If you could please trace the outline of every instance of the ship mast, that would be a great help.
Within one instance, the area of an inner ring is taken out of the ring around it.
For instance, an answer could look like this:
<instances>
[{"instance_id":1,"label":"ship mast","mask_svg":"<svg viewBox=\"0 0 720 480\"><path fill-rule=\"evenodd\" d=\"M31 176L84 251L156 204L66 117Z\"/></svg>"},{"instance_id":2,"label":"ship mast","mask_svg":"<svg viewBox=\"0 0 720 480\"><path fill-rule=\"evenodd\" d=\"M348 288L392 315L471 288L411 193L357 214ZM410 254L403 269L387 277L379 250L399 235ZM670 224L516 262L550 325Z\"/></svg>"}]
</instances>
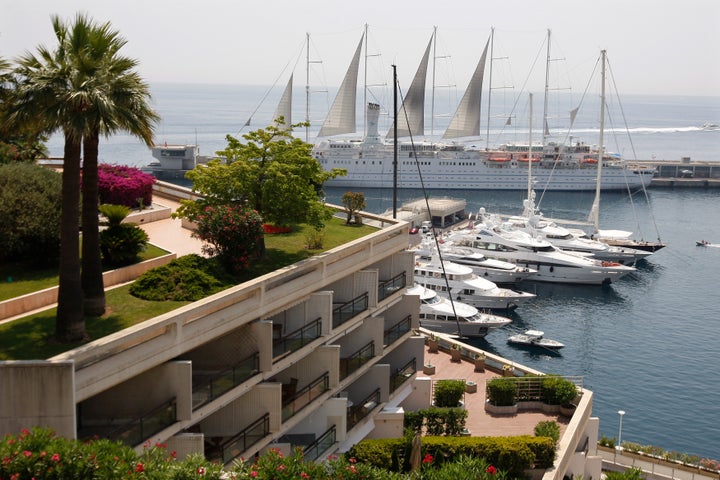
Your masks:
<instances>
[{"instance_id":1,"label":"ship mast","mask_svg":"<svg viewBox=\"0 0 720 480\"><path fill-rule=\"evenodd\" d=\"M601 95L600 118L599 148L598 152L596 189L595 196L590 215L590 219L593 223L593 230L596 235L599 230L599 209L603 161L604 153L604 133L605 111L605 104L606 64L606 50L601 50Z\"/></svg>"}]
</instances>

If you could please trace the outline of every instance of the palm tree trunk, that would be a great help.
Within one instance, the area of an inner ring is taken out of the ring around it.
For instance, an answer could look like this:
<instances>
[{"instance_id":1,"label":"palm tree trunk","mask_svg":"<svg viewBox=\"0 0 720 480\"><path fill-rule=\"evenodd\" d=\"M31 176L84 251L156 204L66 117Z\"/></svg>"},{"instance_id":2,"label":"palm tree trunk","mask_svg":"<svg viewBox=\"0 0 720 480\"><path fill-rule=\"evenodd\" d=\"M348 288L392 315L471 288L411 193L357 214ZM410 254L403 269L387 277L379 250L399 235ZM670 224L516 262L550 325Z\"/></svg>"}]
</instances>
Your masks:
<instances>
[{"instance_id":1,"label":"palm tree trunk","mask_svg":"<svg viewBox=\"0 0 720 480\"><path fill-rule=\"evenodd\" d=\"M85 315L92 316L100 316L105 313L106 303L102 272L102 267L99 240L98 203L98 152L99 134L96 130L83 137L82 203L82 263L81 280L84 297L84 307Z\"/></svg>"},{"instance_id":2,"label":"palm tree trunk","mask_svg":"<svg viewBox=\"0 0 720 480\"><path fill-rule=\"evenodd\" d=\"M80 277L79 239L80 151L80 139L67 132L65 138L62 192L61 234L58 302L55 335L58 341L65 343L81 340L86 337L83 309L83 295Z\"/></svg>"}]
</instances>

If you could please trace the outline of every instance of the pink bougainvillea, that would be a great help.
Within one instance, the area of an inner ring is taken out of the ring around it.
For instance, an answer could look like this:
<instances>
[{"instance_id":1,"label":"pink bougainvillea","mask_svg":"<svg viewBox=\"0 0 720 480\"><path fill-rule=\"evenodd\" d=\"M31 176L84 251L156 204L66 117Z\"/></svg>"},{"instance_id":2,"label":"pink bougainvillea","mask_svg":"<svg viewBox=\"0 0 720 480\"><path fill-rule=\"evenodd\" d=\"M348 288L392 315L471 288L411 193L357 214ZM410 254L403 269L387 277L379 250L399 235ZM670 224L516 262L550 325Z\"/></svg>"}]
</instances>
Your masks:
<instances>
[{"instance_id":1,"label":"pink bougainvillea","mask_svg":"<svg viewBox=\"0 0 720 480\"><path fill-rule=\"evenodd\" d=\"M101 204L123 205L133 209L141 206L150 206L152 202L152 189L156 179L151 175L145 173L134 167L119 165L100 164L98 168L98 189Z\"/></svg>"}]
</instances>

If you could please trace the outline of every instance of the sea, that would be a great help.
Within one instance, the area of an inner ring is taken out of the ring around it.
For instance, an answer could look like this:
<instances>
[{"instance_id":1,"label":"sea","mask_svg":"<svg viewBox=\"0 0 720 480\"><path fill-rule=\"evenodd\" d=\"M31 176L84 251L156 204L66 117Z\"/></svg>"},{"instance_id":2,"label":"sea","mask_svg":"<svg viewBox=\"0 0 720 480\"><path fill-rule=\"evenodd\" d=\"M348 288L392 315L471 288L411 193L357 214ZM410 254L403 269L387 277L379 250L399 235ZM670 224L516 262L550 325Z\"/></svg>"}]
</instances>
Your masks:
<instances>
[{"instance_id":1,"label":"sea","mask_svg":"<svg viewBox=\"0 0 720 480\"><path fill-rule=\"evenodd\" d=\"M584 286L523 283L519 288L536 293L538 297L510 314L513 323L472 344L516 362L548 373L583 376L584 386L594 392L593 414L600 418L600 434L671 451L720 460L720 304L720 223L720 189L651 189L629 193L602 193L600 205L600 228L632 230L636 238L664 242L668 246L637 264L637 271L609 286ZM153 105L162 119L156 130L156 144L198 144L202 155L212 155L226 146L226 135L238 136L269 124L281 93L279 88L257 86L152 84ZM608 149L631 159L676 161L688 157L692 160L720 162L720 131L702 126L720 123L720 97L630 95L622 98L622 126L610 124L605 136ZM526 192L462 190L431 191L400 190L397 203L429 196L465 199L468 212L485 211L520 214ZM123 133L100 139L100 162L141 167L152 161L148 147L135 138ZM536 192L540 208L546 217L585 221L595 194ZM566 344L559 354L521 349L507 344L508 335L530 328L544 331L546 336ZM330 91L325 100L312 97L310 112L293 112L294 122L309 118L312 126L295 134L312 142L333 95ZM380 213L392 208L393 194L390 190L370 189L363 191L369 212ZM491 123L490 134L476 142L526 142L528 130L512 132ZM597 144L598 124L590 118L577 125L573 138ZM62 157L62 138L56 135L49 140L50 156ZM325 188L326 200L337 205L347 189ZM695 246L701 238L716 245L704 247ZM306 105L303 97L296 93L297 104Z\"/></svg>"}]
</instances>

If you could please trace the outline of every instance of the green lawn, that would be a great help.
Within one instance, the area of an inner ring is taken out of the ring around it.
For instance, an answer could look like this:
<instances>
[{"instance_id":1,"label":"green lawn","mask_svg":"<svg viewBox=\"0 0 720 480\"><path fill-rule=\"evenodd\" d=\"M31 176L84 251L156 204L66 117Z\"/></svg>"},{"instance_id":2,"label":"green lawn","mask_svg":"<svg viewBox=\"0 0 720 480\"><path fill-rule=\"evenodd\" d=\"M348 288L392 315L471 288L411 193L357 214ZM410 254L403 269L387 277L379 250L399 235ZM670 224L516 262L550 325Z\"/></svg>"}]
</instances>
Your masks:
<instances>
[{"instance_id":1,"label":"green lawn","mask_svg":"<svg viewBox=\"0 0 720 480\"><path fill-rule=\"evenodd\" d=\"M38 268L33 266L28 262L8 262L10 263L0 264L0 301L5 300L48 288L56 286L58 282L58 267ZM140 254L140 260L142 261L166 255L168 252L153 245L148 245L148 248Z\"/></svg>"},{"instance_id":2,"label":"green lawn","mask_svg":"<svg viewBox=\"0 0 720 480\"><path fill-rule=\"evenodd\" d=\"M54 308L0 325L0 360L45 359L83 344L58 344L53 341L56 311ZM94 340L170 311L189 302L157 302L141 300L129 294L129 284L107 291L107 313L101 317L86 317L86 327L90 340ZM301 227L291 233L285 234L265 235L267 259L254 263L248 271L239 279L238 283L260 276L319 253L322 250L309 250L305 248L307 232L312 230L308 227ZM328 250L376 231L376 228L367 226L345 225L343 220L334 218L325 229L323 250Z\"/></svg>"}]
</instances>

